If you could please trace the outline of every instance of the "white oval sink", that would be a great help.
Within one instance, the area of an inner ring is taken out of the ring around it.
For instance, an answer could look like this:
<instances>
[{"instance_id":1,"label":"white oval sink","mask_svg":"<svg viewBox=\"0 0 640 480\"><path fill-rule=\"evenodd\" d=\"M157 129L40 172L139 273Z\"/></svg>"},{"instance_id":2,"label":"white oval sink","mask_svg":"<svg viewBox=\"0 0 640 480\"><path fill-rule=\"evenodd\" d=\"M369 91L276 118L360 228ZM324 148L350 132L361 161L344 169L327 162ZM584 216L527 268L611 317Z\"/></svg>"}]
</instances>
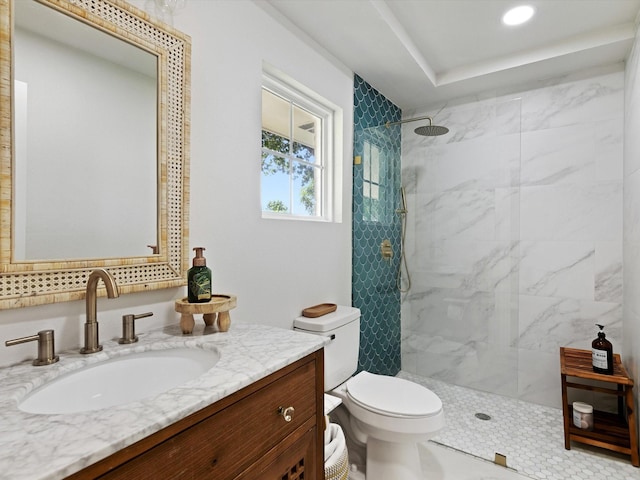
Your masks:
<instances>
[{"instance_id":1,"label":"white oval sink","mask_svg":"<svg viewBox=\"0 0 640 480\"><path fill-rule=\"evenodd\" d=\"M148 351L121 356L90 365L58 377L35 390L25 397L18 405L21 410L29 413L46 414L62 414L96 410L132 402L155 396L196 378L210 369L218 362L220 356L218 351L184 347L161 350Z\"/></svg>"}]
</instances>

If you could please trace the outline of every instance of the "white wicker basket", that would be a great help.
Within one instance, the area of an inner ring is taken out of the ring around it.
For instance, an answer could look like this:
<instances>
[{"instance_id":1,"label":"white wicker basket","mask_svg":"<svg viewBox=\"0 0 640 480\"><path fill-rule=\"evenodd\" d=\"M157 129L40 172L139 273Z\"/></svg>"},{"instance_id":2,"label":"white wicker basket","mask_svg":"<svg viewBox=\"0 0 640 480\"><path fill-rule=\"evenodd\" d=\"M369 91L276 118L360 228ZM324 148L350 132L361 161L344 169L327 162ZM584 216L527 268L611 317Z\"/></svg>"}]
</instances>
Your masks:
<instances>
[{"instance_id":1,"label":"white wicker basket","mask_svg":"<svg viewBox=\"0 0 640 480\"><path fill-rule=\"evenodd\" d=\"M348 453L344 434L340 426L334 423L328 423L325 435L325 480L348 480L349 474L349 468Z\"/></svg>"}]
</instances>

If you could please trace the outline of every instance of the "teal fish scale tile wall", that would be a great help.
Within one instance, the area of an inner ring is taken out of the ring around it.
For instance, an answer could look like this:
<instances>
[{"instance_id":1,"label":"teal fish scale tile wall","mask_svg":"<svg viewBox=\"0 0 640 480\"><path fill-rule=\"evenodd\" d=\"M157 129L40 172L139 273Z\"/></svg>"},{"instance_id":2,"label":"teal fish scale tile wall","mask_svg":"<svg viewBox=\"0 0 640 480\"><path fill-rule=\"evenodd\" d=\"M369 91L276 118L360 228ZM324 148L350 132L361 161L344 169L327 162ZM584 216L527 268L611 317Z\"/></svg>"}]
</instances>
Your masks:
<instances>
[{"instance_id":1,"label":"teal fish scale tile wall","mask_svg":"<svg viewBox=\"0 0 640 480\"><path fill-rule=\"evenodd\" d=\"M354 81L354 157L361 156L362 162L353 166L353 269L352 296L354 306L361 310L361 323L359 369L381 374L394 375L399 372L401 365L400 294L396 286L396 278L400 257L400 219L394 210L400 206L400 176L401 130L399 126L385 127L385 123L401 120L402 111L356 74ZM380 247L384 239L390 239L393 250L393 258L389 260L382 259Z\"/></svg>"}]
</instances>

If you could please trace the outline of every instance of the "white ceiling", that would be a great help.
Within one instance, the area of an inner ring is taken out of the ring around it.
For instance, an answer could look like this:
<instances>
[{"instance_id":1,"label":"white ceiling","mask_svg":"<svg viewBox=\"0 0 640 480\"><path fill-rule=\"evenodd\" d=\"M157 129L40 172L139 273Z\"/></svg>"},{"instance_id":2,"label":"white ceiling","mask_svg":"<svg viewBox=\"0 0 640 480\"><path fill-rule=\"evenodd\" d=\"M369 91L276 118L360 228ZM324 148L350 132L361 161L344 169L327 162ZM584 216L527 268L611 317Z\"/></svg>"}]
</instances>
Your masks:
<instances>
[{"instance_id":1,"label":"white ceiling","mask_svg":"<svg viewBox=\"0 0 640 480\"><path fill-rule=\"evenodd\" d=\"M544 79L588 68L620 62L626 58L632 46L640 0L330 0L268 0L258 3L280 22L312 44L325 50L326 55L358 74L402 109L409 109L440 104L448 100L497 89L512 89L533 80ZM500 20L507 8L522 4L532 5L537 11L530 23L517 27L505 27Z\"/></svg>"}]
</instances>

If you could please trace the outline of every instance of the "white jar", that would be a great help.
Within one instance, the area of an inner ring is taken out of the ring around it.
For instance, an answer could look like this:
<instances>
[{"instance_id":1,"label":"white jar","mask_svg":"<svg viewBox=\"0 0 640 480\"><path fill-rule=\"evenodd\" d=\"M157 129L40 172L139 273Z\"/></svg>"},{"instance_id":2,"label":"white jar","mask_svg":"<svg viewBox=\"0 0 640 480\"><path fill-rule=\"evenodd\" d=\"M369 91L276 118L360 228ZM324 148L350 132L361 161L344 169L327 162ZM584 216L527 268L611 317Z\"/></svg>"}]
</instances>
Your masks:
<instances>
[{"instance_id":1,"label":"white jar","mask_svg":"<svg viewBox=\"0 0 640 480\"><path fill-rule=\"evenodd\" d=\"M578 428L585 430L593 430L593 408L591 405L581 402L573 402L573 424Z\"/></svg>"}]
</instances>

